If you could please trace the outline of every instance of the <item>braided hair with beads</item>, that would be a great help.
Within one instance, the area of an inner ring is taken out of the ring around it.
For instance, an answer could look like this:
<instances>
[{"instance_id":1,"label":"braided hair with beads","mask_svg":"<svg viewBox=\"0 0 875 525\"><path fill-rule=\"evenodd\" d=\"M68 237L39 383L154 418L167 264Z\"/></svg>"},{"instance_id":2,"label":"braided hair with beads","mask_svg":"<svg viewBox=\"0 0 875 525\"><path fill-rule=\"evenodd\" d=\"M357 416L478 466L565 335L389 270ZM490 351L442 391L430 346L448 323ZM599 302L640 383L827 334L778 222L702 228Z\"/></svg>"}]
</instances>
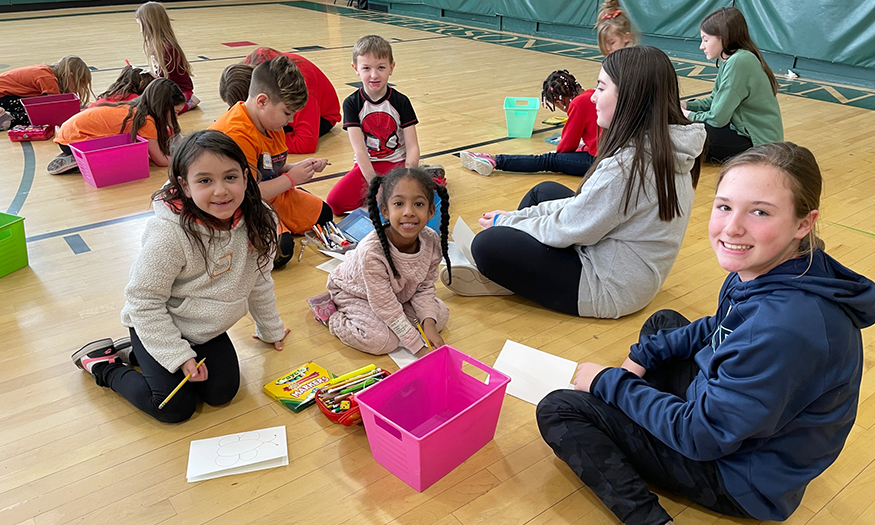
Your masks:
<instances>
[{"instance_id":1,"label":"braided hair with beads","mask_svg":"<svg viewBox=\"0 0 875 525\"><path fill-rule=\"evenodd\" d=\"M566 107L582 90L581 85L576 81L575 77L566 70L556 70L549 75L543 84L541 97L543 105L551 111L555 111L555 102L560 99Z\"/></svg>"},{"instance_id":2,"label":"braided hair with beads","mask_svg":"<svg viewBox=\"0 0 875 525\"><path fill-rule=\"evenodd\" d=\"M409 178L419 182L428 200L429 206L434 206L434 196L436 192L441 199L440 214L440 237L441 251L446 262L450 284L452 280L451 265L448 253L449 205L449 197L445 186L438 185L426 172L419 168L398 168L383 176L376 176L370 181L367 197L369 216L374 226L386 258L395 277L400 277L390 253L390 242L385 232L386 225L383 221L383 217L380 212L380 207L387 209L389 198L396 184L404 178Z\"/></svg>"}]
</instances>

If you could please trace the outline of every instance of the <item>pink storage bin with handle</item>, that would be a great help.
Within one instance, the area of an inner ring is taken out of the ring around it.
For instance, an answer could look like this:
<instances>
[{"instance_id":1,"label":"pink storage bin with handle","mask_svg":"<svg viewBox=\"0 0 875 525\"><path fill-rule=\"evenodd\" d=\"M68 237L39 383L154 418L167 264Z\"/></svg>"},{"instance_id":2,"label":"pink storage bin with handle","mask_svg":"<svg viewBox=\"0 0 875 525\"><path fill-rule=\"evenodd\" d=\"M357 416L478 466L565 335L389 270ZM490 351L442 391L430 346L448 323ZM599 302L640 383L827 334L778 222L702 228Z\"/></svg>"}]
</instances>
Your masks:
<instances>
[{"instance_id":1,"label":"pink storage bin with handle","mask_svg":"<svg viewBox=\"0 0 875 525\"><path fill-rule=\"evenodd\" d=\"M454 348L445 345L395 373L356 396L373 456L382 465L420 493L458 466L493 438L509 377ZM469 374L465 369L466 364L487 374L485 381Z\"/></svg>"},{"instance_id":2,"label":"pink storage bin with handle","mask_svg":"<svg viewBox=\"0 0 875 525\"><path fill-rule=\"evenodd\" d=\"M149 166L148 145L147 139L137 136L135 142L131 143L129 134L121 134L73 143L69 145L85 181L96 188L117 184L139 179L148 178L150 174Z\"/></svg>"},{"instance_id":3,"label":"pink storage bin with handle","mask_svg":"<svg viewBox=\"0 0 875 525\"><path fill-rule=\"evenodd\" d=\"M22 98L21 102L30 120L32 125L49 125L51 129L60 125L72 116L80 112L81 107L78 95L71 93L64 94L46 95L45 96Z\"/></svg>"}]
</instances>

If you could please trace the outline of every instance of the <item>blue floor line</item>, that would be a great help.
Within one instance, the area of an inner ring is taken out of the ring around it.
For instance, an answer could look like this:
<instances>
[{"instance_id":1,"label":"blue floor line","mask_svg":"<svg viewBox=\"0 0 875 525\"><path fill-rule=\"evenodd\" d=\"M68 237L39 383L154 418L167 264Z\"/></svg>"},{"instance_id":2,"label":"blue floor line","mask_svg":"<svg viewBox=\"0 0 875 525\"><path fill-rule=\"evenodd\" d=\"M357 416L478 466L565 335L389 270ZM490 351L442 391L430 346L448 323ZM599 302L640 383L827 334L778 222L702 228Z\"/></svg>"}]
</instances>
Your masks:
<instances>
[{"instance_id":1,"label":"blue floor line","mask_svg":"<svg viewBox=\"0 0 875 525\"><path fill-rule=\"evenodd\" d=\"M14 215L18 215L29 193L33 183L35 172L35 157L33 147L30 142L20 142L24 156L24 164L22 178L18 189L15 196L6 213Z\"/></svg>"},{"instance_id":2,"label":"blue floor line","mask_svg":"<svg viewBox=\"0 0 875 525\"><path fill-rule=\"evenodd\" d=\"M109 220L71 228L54 232L51 232L26 238L27 243L43 240L60 236L66 236L80 232L130 221L151 217L155 213L151 211L143 213Z\"/></svg>"},{"instance_id":3,"label":"blue floor line","mask_svg":"<svg viewBox=\"0 0 875 525\"><path fill-rule=\"evenodd\" d=\"M79 234L74 234L72 235L68 235L63 238L74 253L75 254L79 254L89 252L91 251L90 248L84 240Z\"/></svg>"}]
</instances>

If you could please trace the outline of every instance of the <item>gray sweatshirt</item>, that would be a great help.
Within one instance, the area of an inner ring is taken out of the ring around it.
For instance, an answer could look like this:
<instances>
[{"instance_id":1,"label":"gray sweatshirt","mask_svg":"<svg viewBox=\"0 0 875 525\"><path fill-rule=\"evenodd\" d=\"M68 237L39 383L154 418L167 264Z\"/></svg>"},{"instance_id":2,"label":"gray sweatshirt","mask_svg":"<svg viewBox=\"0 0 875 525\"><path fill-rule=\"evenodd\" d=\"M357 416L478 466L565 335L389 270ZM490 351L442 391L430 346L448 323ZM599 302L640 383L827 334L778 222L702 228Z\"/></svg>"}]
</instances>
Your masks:
<instances>
[{"instance_id":1,"label":"gray sweatshirt","mask_svg":"<svg viewBox=\"0 0 875 525\"><path fill-rule=\"evenodd\" d=\"M558 248L574 247L583 263L579 287L578 312L581 317L615 318L633 313L645 307L655 296L664 282L678 254L690 216L694 195L690 172L696 157L701 153L706 135L703 123L670 126L670 134L675 153L676 177L676 190L682 213L669 222L660 221L654 174L648 167L644 190L631 199L627 213L623 213L624 192L632 160L632 150L627 148L601 161L578 195L564 199L545 202L498 217L496 225L513 227L529 234L545 245Z\"/></svg>"},{"instance_id":2,"label":"gray sweatshirt","mask_svg":"<svg viewBox=\"0 0 875 525\"><path fill-rule=\"evenodd\" d=\"M257 334L263 341L274 342L284 336L284 326L278 312L270 273L272 260L259 269L256 254L250 250L246 223L241 219L227 232L219 232L208 247L209 264L205 265L200 251L190 242L179 224L179 216L165 202L155 201L155 218L150 219L143 234L141 251L130 272L130 280L124 291L126 303L121 313L122 324L135 329L146 350L159 363L170 372L174 372L187 360L196 357L191 344L202 344L226 332L249 311L254 319Z\"/></svg>"}]
</instances>

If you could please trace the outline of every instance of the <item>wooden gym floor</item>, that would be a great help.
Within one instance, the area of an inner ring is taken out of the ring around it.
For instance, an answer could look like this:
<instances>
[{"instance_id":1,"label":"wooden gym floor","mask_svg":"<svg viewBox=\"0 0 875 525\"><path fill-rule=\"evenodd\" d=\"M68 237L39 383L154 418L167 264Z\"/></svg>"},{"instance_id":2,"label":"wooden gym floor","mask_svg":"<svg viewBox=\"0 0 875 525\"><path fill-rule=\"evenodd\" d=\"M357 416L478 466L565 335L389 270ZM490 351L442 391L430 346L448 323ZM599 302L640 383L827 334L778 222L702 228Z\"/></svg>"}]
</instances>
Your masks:
<instances>
[{"instance_id":1,"label":"wooden gym floor","mask_svg":"<svg viewBox=\"0 0 875 525\"><path fill-rule=\"evenodd\" d=\"M151 178L96 190L76 175L50 177L44 168L57 152L52 142L12 143L0 136L0 210L24 216L30 266L0 279L0 523L41 525L69 523L186 524L196 523L605 524L617 521L541 440L534 419L534 406L506 396L494 440L427 491L419 494L372 460L364 429L335 426L314 408L295 415L261 393L262 384L309 360L340 373L371 363L395 369L388 357L373 357L344 346L313 318L304 300L324 289L326 274L314 268L327 259L314 250L274 274L279 310L291 332L282 353L251 339L252 321L245 317L231 331L243 370L241 391L227 407L201 407L191 420L181 425L162 425L139 412L113 392L99 388L70 362L69 353L90 340L127 334L119 322L124 289L150 209L149 195L165 181L165 170L152 167ZM391 81L410 97L421 121L418 130L424 161L446 166L453 216L461 215L472 226L483 211L514 207L528 188L548 178L573 186L579 181L568 176L498 174L487 179L462 169L454 152L468 148L499 153L542 153L552 148L542 139L556 131L540 123L550 113L541 109L533 138L506 140L502 103L504 96L538 96L543 79L553 69L568 68L585 87L593 84L599 68L597 48L304 2L224 2L171 3L174 28L195 70L195 90L202 107L179 118L185 133L204 128L226 109L216 93L220 71L253 48L224 46L223 42L249 41L283 50L297 49L330 76L341 100L352 91L351 46L362 34L379 33L393 42L397 66ZM443 337L451 345L491 365L507 338L574 360L619 364L647 316L658 308L676 308L692 318L712 313L723 274L709 246L706 231L717 168L706 168L681 254L661 292L645 310L619 320L580 319L547 311L517 297L463 298L438 285L438 293L453 312ZM875 166L873 92L801 80L782 83L781 102L787 138L814 150L826 178L820 227L831 253L854 270L875 277L875 209L871 199ZM0 71L78 54L94 69L94 90L99 93L113 81L124 62L145 63L131 5L0 15ZM810 486L789 524L875 524L871 487L875 480L875 388L872 354L875 331L865 331L866 363L858 421L839 460ZM186 483L185 472L190 440L279 425L288 427L290 466L192 484ZM336 178L352 166L352 149L339 126L322 140L317 154L332 161L323 178L306 186L323 199ZM709 63L676 60L683 96L709 92L715 69ZM672 496L661 497L679 525L754 522L721 517Z\"/></svg>"}]
</instances>

